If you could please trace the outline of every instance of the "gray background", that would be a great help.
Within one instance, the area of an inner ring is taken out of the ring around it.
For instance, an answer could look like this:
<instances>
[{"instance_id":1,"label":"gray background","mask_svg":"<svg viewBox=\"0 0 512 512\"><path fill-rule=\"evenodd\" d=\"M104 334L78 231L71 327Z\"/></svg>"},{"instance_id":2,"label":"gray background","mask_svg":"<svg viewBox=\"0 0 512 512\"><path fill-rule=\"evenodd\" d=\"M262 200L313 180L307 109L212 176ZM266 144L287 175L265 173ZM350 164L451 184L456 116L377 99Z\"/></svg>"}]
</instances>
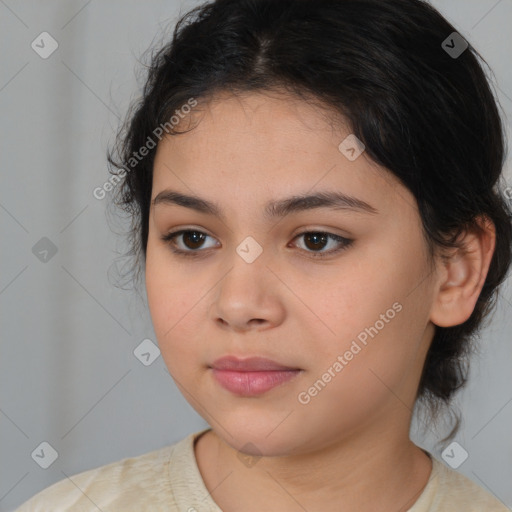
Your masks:
<instances>
[{"instance_id":1,"label":"gray background","mask_svg":"<svg viewBox=\"0 0 512 512\"><path fill-rule=\"evenodd\" d=\"M82 471L162 447L207 426L183 398L168 373L161 357L145 367L132 351L146 338L156 341L144 300L133 291L115 288L111 267L126 248L122 236L125 224L119 221L116 232L105 210L107 202L95 199L91 192L109 178L104 154L131 100L139 95L143 81L137 60L152 43L161 40L164 29L172 27L178 15L199 3L170 1L49 1L45 2L0 0L0 31L3 50L0 57L1 161L0 208L2 251L0 279L1 342L0 375L0 427L2 448L0 462L0 511L12 510L32 495L55 482ZM465 419L456 440L470 455L458 470L492 492L511 508L512 502L512 419L511 324L512 292L507 281L490 326L483 331L480 357L473 360L470 384L456 399ZM495 72L497 93L510 131L512 103L512 76L510 67L512 0L439 0L432 2L481 53ZM49 58L43 59L30 47L33 40L42 32L49 32L60 46ZM41 468L30 455L45 440L58 451L58 457L48 469ZM419 432L414 421L412 438L440 458L443 447L434 447L441 434ZM45 262L36 257L32 248L45 236L58 251ZM510 159L507 164L507 183L512 185Z\"/></svg>"}]
</instances>

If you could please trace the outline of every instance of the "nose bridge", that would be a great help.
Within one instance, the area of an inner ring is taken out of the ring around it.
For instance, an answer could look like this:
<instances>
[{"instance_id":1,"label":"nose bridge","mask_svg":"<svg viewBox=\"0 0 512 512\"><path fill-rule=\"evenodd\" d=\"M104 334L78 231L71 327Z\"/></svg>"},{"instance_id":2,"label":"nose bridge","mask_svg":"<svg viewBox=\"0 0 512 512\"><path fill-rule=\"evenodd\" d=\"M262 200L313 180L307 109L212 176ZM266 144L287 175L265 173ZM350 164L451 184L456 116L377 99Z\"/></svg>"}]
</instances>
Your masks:
<instances>
[{"instance_id":1,"label":"nose bridge","mask_svg":"<svg viewBox=\"0 0 512 512\"><path fill-rule=\"evenodd\" d=\"M227 217L228 222L233 221L232 225L228 227L229 233L229 242L235 253L229 257L232 264L239 263L239 260L247 265L252 265L257 262L259 267L262 261L267 261L267 253L270 249L268 244L272 236L272 226L267 225L261 214L261 207L255 207L251 210L244 208L240 204L238 220L235 215ZM248 197L247 201L241 201L247 206Z\"/></svg>"},{"instance_id":2,"label":"nose bridge","mask_svg":"<svg viewBox=\"0 0 512 512\"><path fill-rule=\"evenodd\" d=\"M259 242L253 237L249 235L234 247L231 255L227 257L227 271L221 280L215 296L215 315L234 327L244 328L251 320L271 320L272 315L269 309L271 301L267 295L274 290L272 281L276 279L268 267L269 260L267 252Z\"/></svg>"},{"instance_id":3,"label":"nose bridge","mask_svg":"<svg viewBox=\"0 0 512 512\"><path fill-rule=\"evenodd\" d=\"M264 247L263 241L259 242L256 238L251 235L247 235L237 245L233 247L233 252L229 260L231 269L226 276L227 280L244 281L256 285L266 282L265 274L269 273L267 266L269 249Z\"/></svg>"},{"instance_id":4,"label":"nose bridge","mask_svg":"<svg viewBox=\"0 0 512 512\"><path fill-rule=\"evenodd\" d=\"M266 265L272 266L272 255L275 251L271 242L275 239L273 229L262 216L262 208L263 198L257 199L255 195L251 198L242 193L237 199L232 215L227 214L227 221L231 223L228 228L229 233L226 239L230 250L225 256L227 273L220 284L223 288L229 288L233 293L240 294L240 299L247 294L244 300L257 299L254 294L258 290L259 299L266 288L276 279ZM243 290L244 286L250 286L253 290ZM252 210L249 206L249 201L252 205ZM242 289L238 289L239 284Z\"/></svg>"}]
</instances>

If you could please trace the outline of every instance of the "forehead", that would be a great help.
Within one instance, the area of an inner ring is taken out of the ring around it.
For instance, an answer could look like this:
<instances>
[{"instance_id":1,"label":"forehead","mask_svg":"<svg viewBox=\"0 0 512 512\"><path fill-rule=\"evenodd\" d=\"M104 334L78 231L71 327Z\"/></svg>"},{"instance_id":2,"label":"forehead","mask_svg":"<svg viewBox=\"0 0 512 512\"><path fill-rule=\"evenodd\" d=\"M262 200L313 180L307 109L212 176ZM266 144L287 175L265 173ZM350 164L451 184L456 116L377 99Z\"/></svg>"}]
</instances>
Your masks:
<instances>
[{"instance_id":1,"label":"forehead","mask_svg":"<svg viewBox=\"0 0 512 512\"><path fill-rule=\"evenodd\" d=\"M340 116L325 111L317 105L289 96L254 93L241 96L223 95L202 106L189 118L191 130L184 134L166 136L158 145L154 166L152 199L166 187L188 194L209 198L218 203L224 198L246 204L255 201L265 205L270 197L275 198L319 190L335 190L381 204L379 210L387 203L393 204L393 192L399 184L397 179L372 161L364 152L354 162L347 159L337 146L350 134L350 129Z\"/></svg>"},{"instance_id":2,"label":"forehead","mask_svg":"<svg viewBox=\"0 0 512 512\"><path fill-rule=\"evenodd\" d=\"M321 108L318 101L310 102L282 92L259 92L235 94L223 92L206 101L201 101L180 124L193 129L189 133L165 137L167 142L179 144L181 150L188 151L192 145L197 152L207 150L209 154L216 154L218 158L224 157L244 151L247 157L257 155L262 158L267 154L275 155L292 149L299 154L323 151L334 142L350 133L342 116L325 107Z\"/></svg>"}]
</instances>

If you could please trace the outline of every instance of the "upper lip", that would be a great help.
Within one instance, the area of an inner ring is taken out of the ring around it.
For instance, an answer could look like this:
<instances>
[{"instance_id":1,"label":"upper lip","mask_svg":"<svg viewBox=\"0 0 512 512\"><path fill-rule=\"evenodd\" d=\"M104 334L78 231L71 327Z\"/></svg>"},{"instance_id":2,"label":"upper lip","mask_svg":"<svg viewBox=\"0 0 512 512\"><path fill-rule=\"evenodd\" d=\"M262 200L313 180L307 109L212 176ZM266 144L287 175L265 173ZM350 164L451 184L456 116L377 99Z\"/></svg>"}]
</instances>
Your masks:
<instances>
[{"instance_id":1,"label":"upper lip","mask_svg":"<svg viewBox=\"0 0 512 512\"><path fill-rule=\"evenodd\" d=\"M300 369L283 365L269 359L261 357L251 357L242 359L232 355L222 357L214 361L211 367L218 370L243 371L275 371L298 370Z\"/></svg>"}]
</instances>

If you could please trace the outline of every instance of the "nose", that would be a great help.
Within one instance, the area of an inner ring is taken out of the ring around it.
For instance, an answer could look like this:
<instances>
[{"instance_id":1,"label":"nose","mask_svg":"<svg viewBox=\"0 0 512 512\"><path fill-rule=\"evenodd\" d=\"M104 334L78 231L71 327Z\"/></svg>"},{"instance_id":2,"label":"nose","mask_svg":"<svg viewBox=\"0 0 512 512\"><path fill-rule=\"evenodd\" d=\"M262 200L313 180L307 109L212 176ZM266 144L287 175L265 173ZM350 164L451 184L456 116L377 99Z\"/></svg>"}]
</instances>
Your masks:
<instances>
[{"instance_id":1,"label":"nose","mask_svg":"<svg viewBox=\"0 0 512 512\"><path fill-rule=\"evenodd\" d=\"M231 266L220 281L213 294L212 317L223 329L230 329L238 332L257 329L262 330L279 324L284 316L284 309L280 294L283 287L281 282L268 265L268 259L263 253L250 262L237 254L230 260Z\"/></svg>"}]
</instances>

